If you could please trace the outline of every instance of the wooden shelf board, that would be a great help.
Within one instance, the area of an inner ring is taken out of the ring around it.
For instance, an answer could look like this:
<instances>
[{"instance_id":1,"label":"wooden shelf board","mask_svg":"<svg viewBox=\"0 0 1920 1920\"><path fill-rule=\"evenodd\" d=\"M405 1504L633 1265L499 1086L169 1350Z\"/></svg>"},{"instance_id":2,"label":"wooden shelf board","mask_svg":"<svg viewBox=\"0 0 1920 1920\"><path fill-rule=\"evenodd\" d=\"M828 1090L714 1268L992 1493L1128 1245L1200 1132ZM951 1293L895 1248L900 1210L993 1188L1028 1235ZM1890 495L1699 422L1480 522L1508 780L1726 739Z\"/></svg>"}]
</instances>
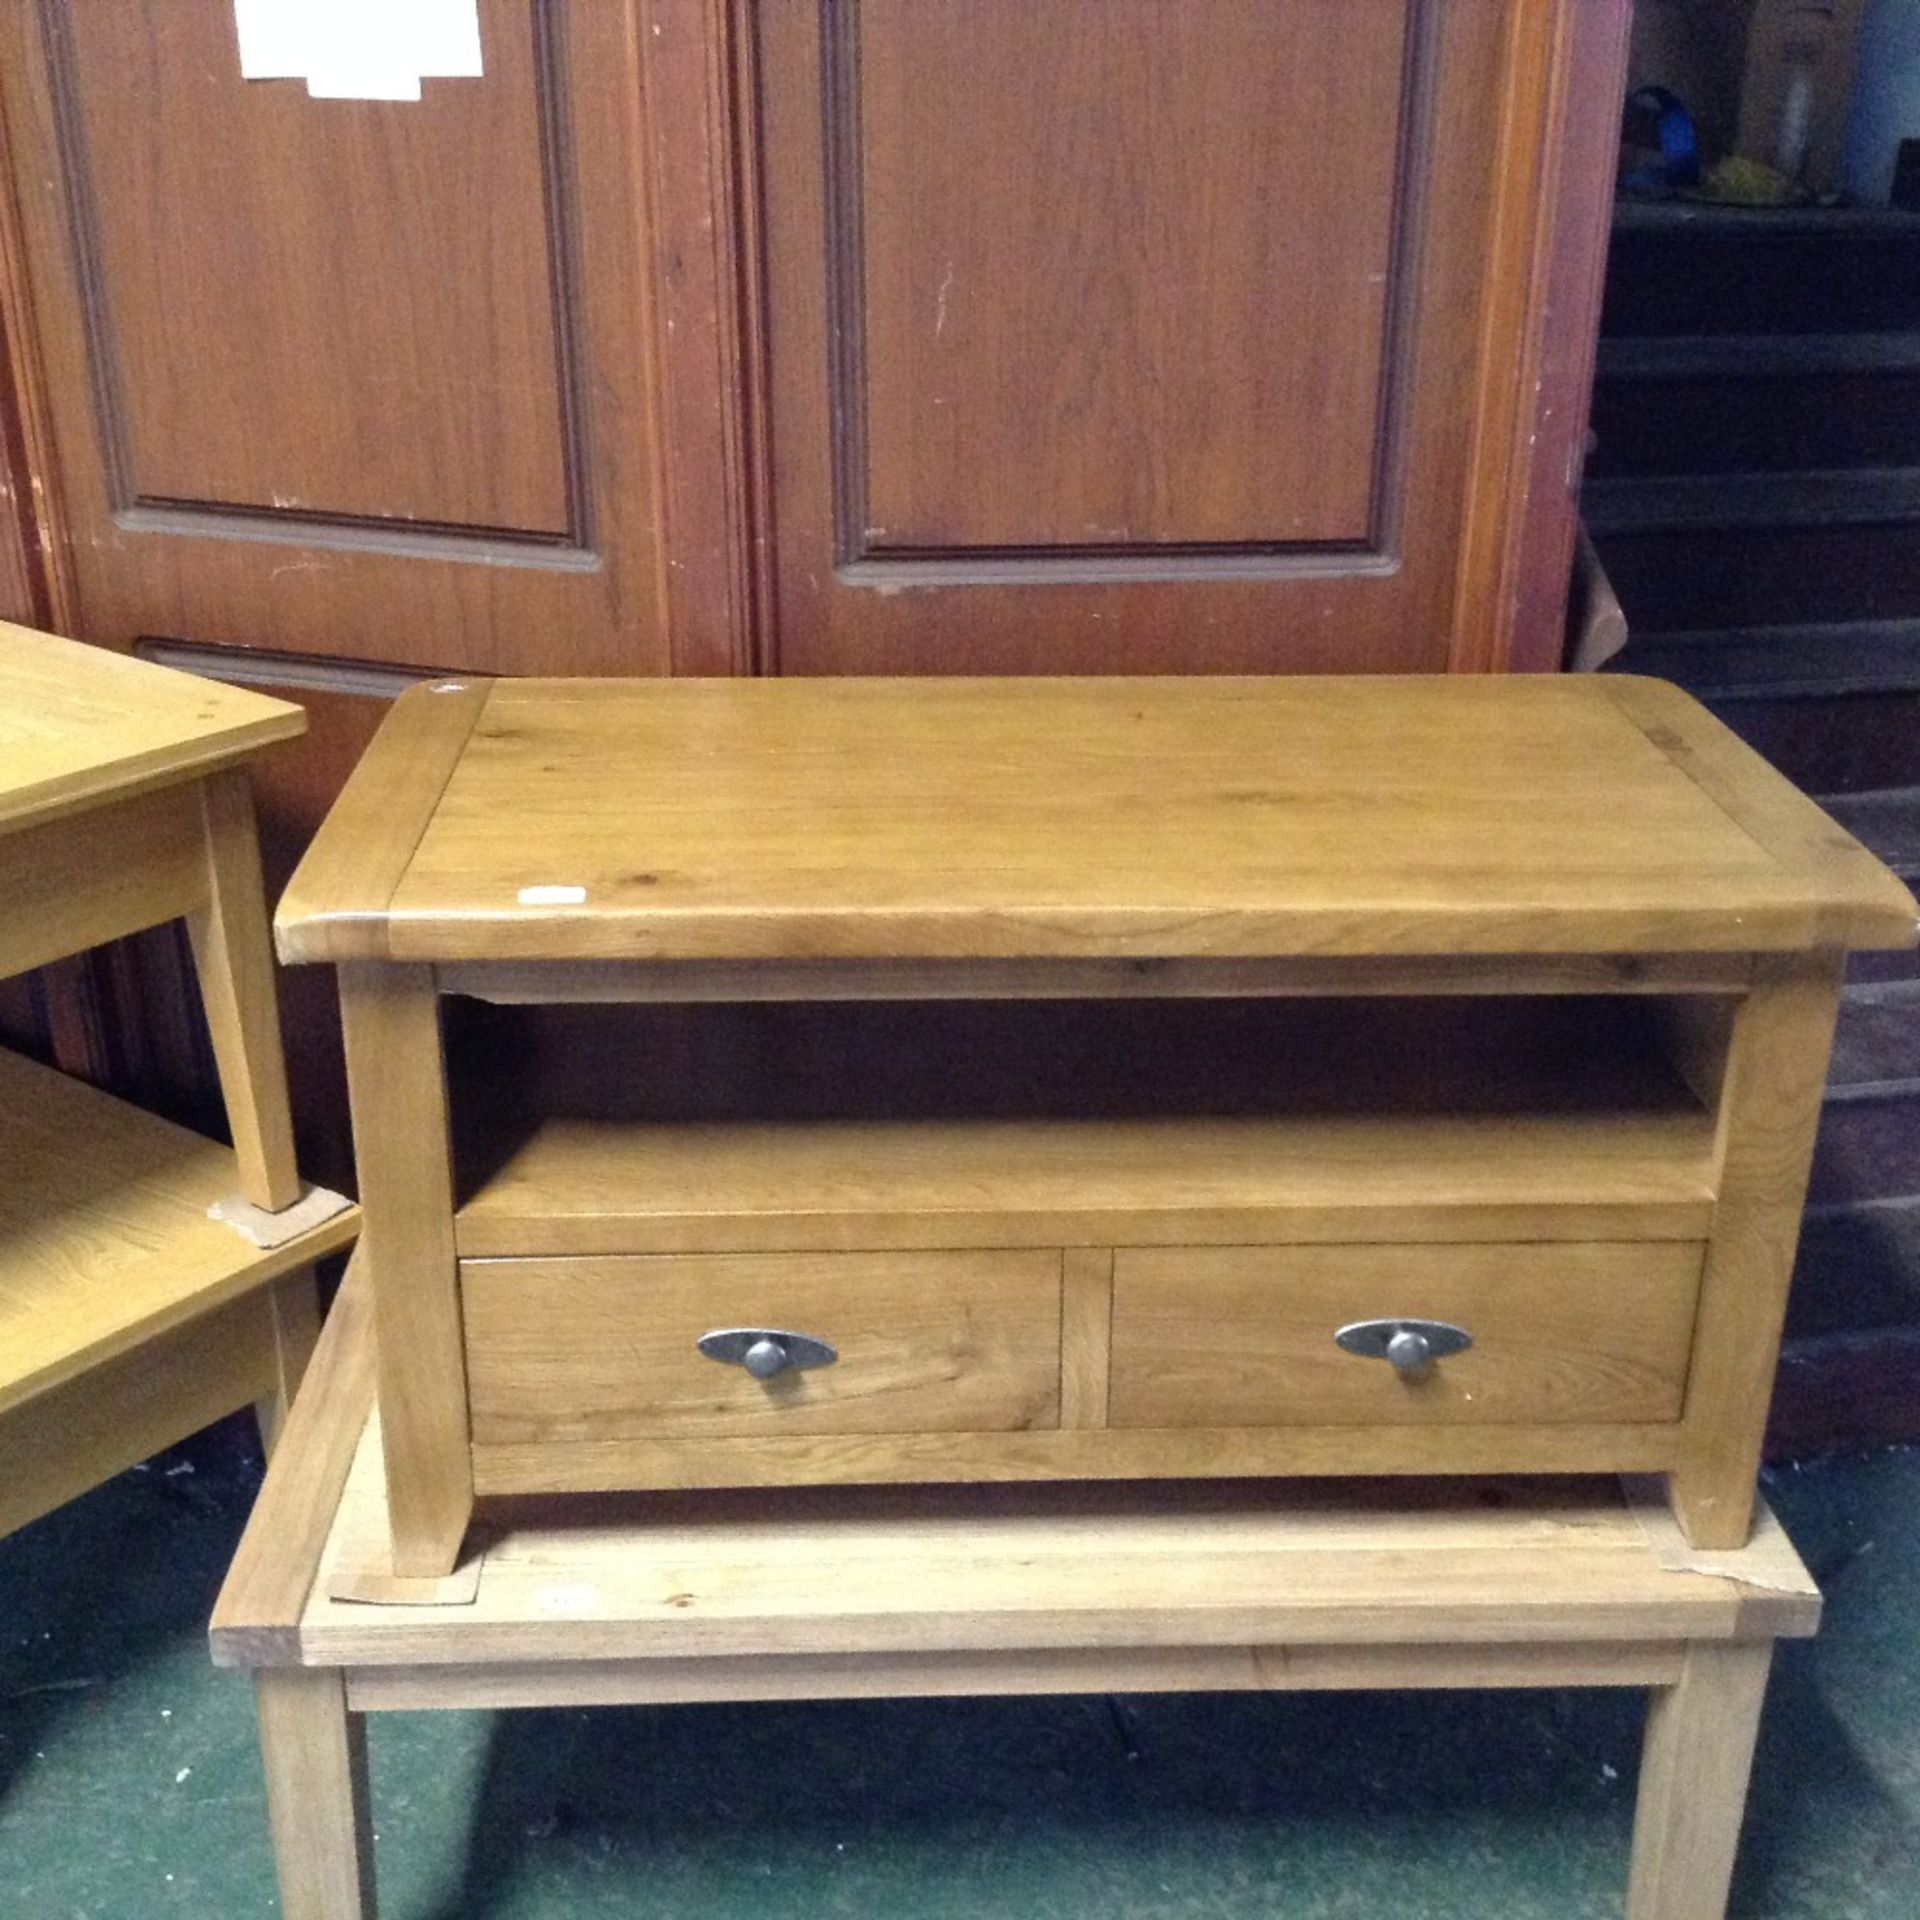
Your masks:
<instances>
[{"instance_id":1,"label":"wooden shelf board","mask_svg":"<svg viewBox=\"0 0 1920 1920\"><path fill-rule=\"evenodd\" d=\"M275 1250L257 1249L230 1225L207 1218L208 1206L238 1191L232 1150L9 1052L0 1049L0 1412L53 1387L249 1289L349 1243L359 1228L355 1209Z\"/></svg>"},{"instance_id":2,"label":"wooden shelf board","mask_svg":"<svg viewBox=\"0 0 1920 1920\"><path fill-rule=\"evenodd\" d=\"M1330 1116L1215 1120L798 1122L686 1125L557 1118L538 1124L468 1199L456 1220L459 1251L468 1256L807 1246L1033 1245L1326 1238L1701 1238L1714 1193L1712 1118L1701 1111L1679 1109L1591 1115Z\"/></svg>"},{"instance_id":3,"label":"wooden shelf board","mask_svg":"<svg viewBox=\"0 0 1920 1920\"><path fill-rule=\"evenodd\" d=\"M299 706L0 621L0 830L86 803L105 794L121 795L175 776L203 771L276 740L300 735L307 722Z\"/></svg>"},{"instance_id":4,"label":"wooden shelf board","mask_svg":"<svg viewBox=\"0 0 1920 1920\"><path fill-rule=\"evenodd\" d=\"M387 820L376 855L344 833L321 833L283 903L277 924L284 958L442 961L1032 959L1712 952L1913 943L1912 894L1692 701L1656 683L1589 676L1193 679L515 681L494 683L476 720L466 701L409 692L349 786L345 817Z\"/></svg>"},{"instance_id":5,"label":"wooden shelf board","mask_svg":"<svg viewBox=\"0 0 1920 1920\"><path fill-rule=\"evenodd\" d=\"M1751 1546L1700 1571L1664 1565L1616 1482L1598 1480L1291 1482L1019 1488L804 1489L516 1504L496 1516L470 1604L367 1604L330 1597L345 1569L380 1565L386 1524L377 1421L366 1428L299 1626L301 1661L369 1668L757 1655L1165 1645L1287 1647L1601 1639L1630 1642L1810 1633L1818 1620L1819 1598L1778 1525L1764 1509ZM253 1657L216 1629L216 1659Z\"/></svg>"}]
</instances>

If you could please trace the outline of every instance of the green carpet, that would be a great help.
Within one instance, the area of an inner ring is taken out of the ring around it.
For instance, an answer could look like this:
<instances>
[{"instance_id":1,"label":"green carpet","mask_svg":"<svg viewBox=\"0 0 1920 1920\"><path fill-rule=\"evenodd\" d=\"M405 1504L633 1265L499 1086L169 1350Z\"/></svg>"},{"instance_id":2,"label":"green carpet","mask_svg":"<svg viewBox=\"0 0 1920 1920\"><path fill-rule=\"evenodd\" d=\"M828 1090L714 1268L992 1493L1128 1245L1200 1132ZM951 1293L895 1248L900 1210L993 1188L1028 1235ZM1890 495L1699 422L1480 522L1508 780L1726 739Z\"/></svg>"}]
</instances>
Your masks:
<instances>
[{"instance_id":1,"label":"green carpet","mask_svg":"<svg viewBox=\"0 0 1920 1920\"><path fill-rule=\"evenodd\" d=\"M1620 1913L1641 1707L1634 1694L1536 1692L811 1705L377 1717L370 1731L380 1875L386 1920L578 1920L645 1915L667 1920L854 1920L1261 1920L1414 1915L1440 1920L1586 1920ZM247 1682L207 1665L202 1626L258 1476L245 1425L234 1421L0 1543L0 1916L14 1920L121 1920L268 1915L277 1911ZM1771 1692L1733 1911L1754 1920L1912 1920L1920 1911L1920 1452L1898 1452L1771 1475L1768 1492L1830 1597L1823 1638L1783 1649Z\"/></svg>"}]
</instances>

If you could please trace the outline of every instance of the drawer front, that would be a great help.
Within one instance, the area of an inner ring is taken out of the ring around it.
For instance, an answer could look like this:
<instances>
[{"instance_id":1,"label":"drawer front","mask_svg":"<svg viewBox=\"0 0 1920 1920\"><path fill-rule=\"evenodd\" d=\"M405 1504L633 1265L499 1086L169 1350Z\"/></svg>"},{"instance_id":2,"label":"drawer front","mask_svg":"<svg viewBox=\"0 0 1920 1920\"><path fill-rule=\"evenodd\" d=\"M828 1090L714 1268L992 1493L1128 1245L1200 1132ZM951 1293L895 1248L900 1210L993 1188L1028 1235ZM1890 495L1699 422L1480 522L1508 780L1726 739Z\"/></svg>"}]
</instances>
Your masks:
<instances>
[{"instance_id":1,"label":"drawer front","mask_svg":"<svg viewBox=\"0 0 1920 1920\"><path fill-rule=\"evenodd\" d=\"M461 1267L472 1433L476 1445L669 1437L1000 1431L1057 1425L1060 1363L1060 1256L1044 1251L594 1257L468 1260ZM836 1350L832 1364L787 1368L766 1379L700 1352L701 1336L732 1327L774 1329L810 1336Z\"/></svg>"},{"instance_id":2,"label":"drawer front","mask_svg":"<svg viewBox=\"0 0 1920 1920\"><path fill-rule=\"evenodd\" d=\"M1681 1414L1704 1248L1698 1243L1575 1243L1558 1244L1288 1246L1284 1247L1121 1249L1115 1258L1109 1420L1113 1427L1220 1427L1418 1423L1637 1423L1675 1421ZM1472 1346L1411 1371L1343 1350L1334 1336L1345 1325L1384 1318L1419 1318L1461 1327L1472 1336Z\"/></svg>"}]
</instances>

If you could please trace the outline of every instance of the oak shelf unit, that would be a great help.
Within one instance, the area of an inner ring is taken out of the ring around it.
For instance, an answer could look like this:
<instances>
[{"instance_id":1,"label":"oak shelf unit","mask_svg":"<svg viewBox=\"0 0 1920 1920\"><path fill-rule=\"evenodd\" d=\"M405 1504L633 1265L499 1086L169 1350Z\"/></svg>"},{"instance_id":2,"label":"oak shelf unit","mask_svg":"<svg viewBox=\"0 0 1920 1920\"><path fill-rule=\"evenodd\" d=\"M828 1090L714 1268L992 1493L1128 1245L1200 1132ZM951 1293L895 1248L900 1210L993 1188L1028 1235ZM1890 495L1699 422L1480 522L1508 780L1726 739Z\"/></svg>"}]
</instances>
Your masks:
<instances>
[{"instance_id":1,"label":"oak shelf unit","mask_svg":"<svg viewBox=\"0 0 1920 1920\"><path fill-rule=\"evenodd\" d=\"M805 1249L1465 1239L1703 1238L1716 1186L1714 1115L1673 1061L1675 1009L1649 997L1034 1003L491 1010L468 1025L452 1071L452 1107L467 1116L455 1240L462 1256Z\"/></svg>"},{"instance_id":2,"label":"oak shelf unit","mask_svg":"<svg viewBox=\"0 0 1920 1920\"><path fill-rule=\"evenodd\" d=\"M1649 681L1561 680L453 681L403 697L293 880L276 922L284 957L338 963L381 1356L381 1412L396 1574L446 1576L477 1498L734 1485L1571 1471L1660 1473L1696 1546L1743 1542L1844 950L1913 941L1916 903L1899 881L1679 691Z\"/></svg>"}]
</instances>

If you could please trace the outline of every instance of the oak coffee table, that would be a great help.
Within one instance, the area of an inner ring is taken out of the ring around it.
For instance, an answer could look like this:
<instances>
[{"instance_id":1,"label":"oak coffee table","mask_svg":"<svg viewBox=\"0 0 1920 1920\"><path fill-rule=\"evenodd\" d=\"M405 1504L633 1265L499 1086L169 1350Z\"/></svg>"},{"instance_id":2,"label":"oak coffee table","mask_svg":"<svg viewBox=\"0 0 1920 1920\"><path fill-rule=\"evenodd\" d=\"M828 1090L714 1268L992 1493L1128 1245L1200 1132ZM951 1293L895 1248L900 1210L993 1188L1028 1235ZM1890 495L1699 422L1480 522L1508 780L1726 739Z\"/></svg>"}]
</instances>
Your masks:
<instances>
[{"instance_id":1,"label":"oak coffee table","mask_svg":"<svg viewBox=\"0 0 1920 1920\"><path fill-rule=\"evenodd\" d=\"M450 1581L391 1576L364 1254L356 1254L221 1595L211 1630L215 1662L253 1673L285 1920L373 1920L376 1870L365 1716L469 1708L1054 1693L1571 1686L1645 1688L1651 1695L1628 1874L1628 1920L1721 1920L1773 1642L1815 1631L1820 1596L1764 1506L1747 1546L1719 1554L1688 1550L1661 1502L1602 1479L1222 1481L1201 1490L1175 1484L770 1489L514 1504ZM409 1829L389 1812L383 1853L407 1852Z\"/></svg>"},{"instance_id":2,"label":"oak coffee table","mask_svg":"<svg viewBox=\"0 0 1920 1920\"><path fill-rule=\"evenodd\" d=\"M434 1580L456 1567L477 1497L714 1487L1519 1473L1658 1474L1695 1549L1736 1549L1748 1540L1758 1455L1845 951L1914 940L1916 903L1896 878L1684 694L1650 680L1582 678L445 682L402 698L295 876L275 923L284 959L338 964L372 1284L392 1573ZM474 1043L442 1048L442 1007L456 1001L469 1029Z\"/></svg>"}]
</instances>

